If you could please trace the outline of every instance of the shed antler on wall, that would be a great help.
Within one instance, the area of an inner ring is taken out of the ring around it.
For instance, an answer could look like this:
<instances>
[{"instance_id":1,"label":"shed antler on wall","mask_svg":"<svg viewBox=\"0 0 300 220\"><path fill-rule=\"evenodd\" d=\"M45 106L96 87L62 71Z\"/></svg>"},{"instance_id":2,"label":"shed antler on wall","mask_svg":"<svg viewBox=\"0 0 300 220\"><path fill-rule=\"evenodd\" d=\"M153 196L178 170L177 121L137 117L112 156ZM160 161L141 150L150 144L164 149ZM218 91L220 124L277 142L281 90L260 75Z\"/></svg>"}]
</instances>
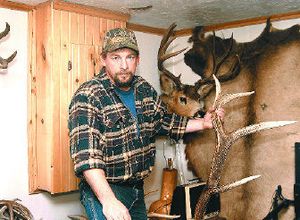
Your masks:
<instances>
[{"instance_id":1,"label":"shed antler on wall","mask_svg":"<svg viewBox=\"0 0 300 220\"><path fill-rule=\"evenodd\" d=\"M24 206L17 202L19 200L17 199L13 200L0 200L0 219L7 220L21 219L24 220L33 220L33 216L29 210Z\"/></svg>"},{"instance_id":2,"label":"shed antler on wall","mask_svg":"<svg viewBox=\"0 0 300 220\"><path fill-rule=\"evenodd\" d=\"M248 177L236 182L224 186L220 186L220 182L225 162L232 145L235 142L240 138L245 136L262 130L269 129L294 123L297 121L286 121L264 122L248 126L229 133L226 132L224 128L223 123L217 114L213 112L212 119L213 125L217 138L217 142L214 153L210 171L209 176L206 187L203 191L200 197L196 206L195 213L195 219L198 220L203 219L206 210L206 206L211 196L216 193L225 192L246 183L259 177L259 175L253 176ZM220 83L216 77L214 76L216 87L216 95L213 107L216 110L223 107L227 103L234 99L241 97L248 96L255 92L249 92L232 94L228 94L222 95Z\"/></svg>"},{"instance_id":3,"label":"shed antler on wall","mask_svg":"<svg viewBox=\"0 0 300 220\"><path fill-rule=\"evenodd\" d=\"M13 60L17 54L17 51L14 52L14 53L7 58L5 59L0 56L0 69L6 69L8 68L8 64L12 61L13 61ZM10 29L10 25L6 22L6 26L4 31L0 33L0 41L3 38L9 33Z\"/></svg>"}]
</instances>

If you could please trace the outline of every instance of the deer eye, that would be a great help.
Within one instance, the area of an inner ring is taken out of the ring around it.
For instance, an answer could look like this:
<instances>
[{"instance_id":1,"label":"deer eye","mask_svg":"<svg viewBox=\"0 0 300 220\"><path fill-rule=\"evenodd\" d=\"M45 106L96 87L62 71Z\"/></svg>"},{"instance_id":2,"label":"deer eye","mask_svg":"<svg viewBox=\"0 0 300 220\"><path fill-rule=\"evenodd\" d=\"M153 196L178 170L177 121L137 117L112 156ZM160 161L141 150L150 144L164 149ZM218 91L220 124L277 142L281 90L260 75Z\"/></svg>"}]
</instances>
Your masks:
<instances>
[{"instance_id":1,"label":"deer eye","mask_svg":"<svg viewBox=\"0 0 300 220\"><path fill-rule=\"evenodd\" d=\"M182 104L186 105L187 104L187 100L186 97L181 97L179 98L180 104Z\"/></svg>"}]
</instances>

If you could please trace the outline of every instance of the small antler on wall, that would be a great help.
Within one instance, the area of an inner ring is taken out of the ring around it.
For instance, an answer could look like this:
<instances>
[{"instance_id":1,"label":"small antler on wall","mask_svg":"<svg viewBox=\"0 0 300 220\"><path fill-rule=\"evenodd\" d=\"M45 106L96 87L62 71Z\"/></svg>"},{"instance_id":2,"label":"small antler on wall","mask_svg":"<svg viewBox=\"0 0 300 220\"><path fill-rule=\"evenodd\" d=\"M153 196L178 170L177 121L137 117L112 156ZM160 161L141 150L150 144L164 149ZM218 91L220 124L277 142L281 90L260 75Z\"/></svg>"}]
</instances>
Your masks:
<instances>
[{"instance_id":1,"label":"small antler on wall","mask_svg":"<svg viewBox=\"0 0 300 220\"><path fill-rule=\"evenodd\" d=\"M212 118L213 126L217 137L217 141L210 170L209 176L206 187L201 194L195 209L195 219L198 220L203 219L206 209L207 204L211 196L216 193L225 192L234 188L241 185L260 177L260 175L251 176L230 184L221 187L220 182L222 173L227 156L234 142L235 142L240 138L253 133L263 130L287 125L297 122L295 121L280 121L262 122L258 124L250 125L229 133L224 129L223 123L219 116L215 113L213 113ZM252 95L254 92L250 92L231 94L221 94L221 88L219 80L213 75L215 81L216 89L216 95L213 107L215 110L224 107L222 106L234 99L241 97Z\"/></svg>"},{"instance_id":2,"label":"small antler on wall","mask_svg":"<svg viewBox=\"0 0 300 220\"><path fill-rule=\"evenodd\" d=\"M9 56L9 57L5 59L0 56L0 69L6 69L8 68L8 64L12 61L13 61L13 60L17 54L17 51L14 52L14 53ZM10 29L10 25L6 22L6 26L4 31L0 33L0 40L5 37L9 33Z\"/></svg>"}]
</instances>

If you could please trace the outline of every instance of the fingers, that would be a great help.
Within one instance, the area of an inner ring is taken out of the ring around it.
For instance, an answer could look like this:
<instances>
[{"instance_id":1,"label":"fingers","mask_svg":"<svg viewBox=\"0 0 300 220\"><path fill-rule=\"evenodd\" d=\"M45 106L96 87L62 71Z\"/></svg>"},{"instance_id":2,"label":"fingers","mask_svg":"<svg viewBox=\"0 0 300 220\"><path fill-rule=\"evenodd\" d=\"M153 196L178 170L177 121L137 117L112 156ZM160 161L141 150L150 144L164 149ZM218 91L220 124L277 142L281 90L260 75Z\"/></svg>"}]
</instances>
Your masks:
<instances>
[{"instance_id":1,"label":"fingers","mask_svg":"<svg viewBox=\"0 0 300 220\"><path fill-rule=\"evenodd\" d=\"M216 109L215 112L223 121L225 114L225 110L222 108L218 108L220 109Z\"/></svg>"},{"instance_id":2,"label":"fingers","mask_svg":"<svg viewBox=\"0 0 300 220\"><path fill-rule=\"evenodd\" d=\"M110 205L108 208L107 206L103 209L103 213L105 216L107 220L131 220L131 217L129 211L121 202L117 201L114 203L110 204Z\"/></svg>"}]
</instances>

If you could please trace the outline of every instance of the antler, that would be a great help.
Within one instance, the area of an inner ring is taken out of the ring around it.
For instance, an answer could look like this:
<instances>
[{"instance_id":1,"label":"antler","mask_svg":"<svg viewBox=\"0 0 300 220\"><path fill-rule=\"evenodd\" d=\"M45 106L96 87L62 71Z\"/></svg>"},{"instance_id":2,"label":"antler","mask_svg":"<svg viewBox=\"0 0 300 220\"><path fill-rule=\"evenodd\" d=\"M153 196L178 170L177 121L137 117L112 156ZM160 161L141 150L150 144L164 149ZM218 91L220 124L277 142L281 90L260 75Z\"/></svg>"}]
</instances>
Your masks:
<instances>
[{"instance_id":1,"label":"antler","mask_svg":"<svg viewBox=\"0 0 300 220\"><path fill-rule=\"evenodd\" d=\"M236 140L249 134L257 132L263 130L295 123L297 121L287 121L265 122L248 126L237 130L228 134L223 127L223 124L219 116L214 112L212 116L212 121L213 125L217 138L217 142L214 153L209 176L206 187L203 191L200 197L196 206L195 213L195 219L198 220L203 219L206 210L206 206L211 196L216 193L223 192L230 190L245 183L253 180L259 177L259 175L249 177L233 183L224 186L220 186L220 182L221 176L227 156L232 145ZM227 103L236 98L248 96L255 92L251 92L232 94L228 94L222 95L221 92L220 82L214 74L213 76L215 81L216 89L216 97L213 106L215 110L220 108Z\"/></svg>"},{"instance_id":2,"label":"antler","mask_svg":"<svg viewBox=\"0 0 300 220\"><path fill-rule=\"evenodd\" d=\"M33 220L33 216L29 210L24 206L20 204L17 201L20 199L16 199L11 201L9 200L0 200L0 219L4 219L11 220L16 219Z\"/></svg>"},{"instance_id":3,"label":"antler","mask_svg":"<svg viewBox=\"0 0 300 220\"><path fill-rule=\"evenodd\" d=\"M9 63L14 59L17 54L17 51L14 52L14 53L7 58L5 59L0 56L0 69L7 69L8 65L8 63ZM6 26L4 31L0 33L0 40L8 34L10 30L10 26L6 21Z\"/></svg>"},{"instance_id":4,"label":"antler","mask_svg":"<svg viewBox=\"0 0 300 220\"><path fill-rule=\"evenodd\" d=\"M176 39L174 32L174 30L177 25L174 22L168 29L166 32L166 33L161 41L160 47L158 53L158 69L162 72L161 77L161 79L166 76L172 79L175 84L176 89L177 88L180 88L181 84L180 79L180 74L178 77L174 76L171 72L166 69L163 64L166 60L179 54L186 50L187 48L182 49L178 51L173 52L168 54L166 54L166 51L171 43Z\"/></svg>"},{"instance_id":5,"label":"antler","mask_svg":"<svg viewBox=\"0 0 300 220\"><path fill-rule=\"evenodd\" d=\"M240 70L240 62L239 58L237 54L235 56L235 60L227 72L221 75L220 76L220 71L219 73L221 67L225 62L231 54L233 49L233 44L234 40L233 37L233 33L231 36L229 40L230 42L229 46L224 54L219 60L218 63L216 59L215 48L215 41L216 35L215 37L215 32L213 32L213 41L212 58L213 64L212 71L211 75L205 78L202 78L195 83L195 87L198 89L206 85L210 86L211 87L204 92L204 90L200 96L205 97L212 91L213 87L212 85L215 83L213 76L216 76L220 82L224 82L234 78L239 74Z\"/></svg>"}]
</instances>

